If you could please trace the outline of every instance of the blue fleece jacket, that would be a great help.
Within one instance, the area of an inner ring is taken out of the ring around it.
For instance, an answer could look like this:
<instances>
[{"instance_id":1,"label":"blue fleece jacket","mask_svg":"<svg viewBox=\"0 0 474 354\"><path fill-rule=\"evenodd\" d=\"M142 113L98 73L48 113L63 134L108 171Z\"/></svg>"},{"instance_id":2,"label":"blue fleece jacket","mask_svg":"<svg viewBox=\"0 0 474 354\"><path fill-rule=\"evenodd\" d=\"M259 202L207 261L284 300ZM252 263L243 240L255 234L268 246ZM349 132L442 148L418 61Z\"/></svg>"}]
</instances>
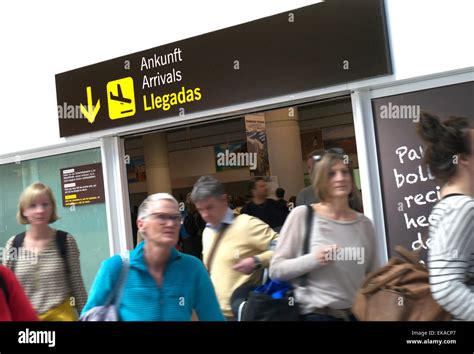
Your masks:
<instances>
[{"instance_id":1,"label":"blue fleece jacket","mask_svg":"<svg viewBox=\"0 0 474 354\"><path fill-rule=\"evenodd\" d=\"M204 266L200 260L192 256L181 253L173 248L164 275L164 279L161 287L159 287L149 272L143 256L143 241L130 253L130 267L119 307L119 316L122 321L187 321L191 319L193 309L195 310L200 321L224 321L225 319L220 309L212 283ZM102 264L92 286L88 300L81 314L96 306L104 305L118 278L121 271L122 261L120 255L115 255L102 263Z\"/></svg>"}]
</instances>

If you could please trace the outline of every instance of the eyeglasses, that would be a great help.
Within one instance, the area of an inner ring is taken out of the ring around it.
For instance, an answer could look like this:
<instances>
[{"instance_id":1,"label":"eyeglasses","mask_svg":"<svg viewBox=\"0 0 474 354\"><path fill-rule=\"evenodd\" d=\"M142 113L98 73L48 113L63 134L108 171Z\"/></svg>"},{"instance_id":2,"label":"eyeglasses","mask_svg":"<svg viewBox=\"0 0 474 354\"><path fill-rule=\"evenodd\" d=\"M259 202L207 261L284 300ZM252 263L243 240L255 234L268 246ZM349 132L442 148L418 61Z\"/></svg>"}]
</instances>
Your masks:
<instances>
[{"instance_id":1,"label":"eyeglasses","mask_svg":"<svg viewBox=\"0 0 474 354\"><path fill-rule=\"evenodd\" d=\"M315 155L311 158L317 162L318 162L327 154L334 154L340 156L346 156L346 154L342 148L331 148L326 150L321 154Z\"/></svg>"},{"instance_id":2,"label":"eyeglasses","mask_svg":"<svg viewBox=\"0 0 474 354\"><path fill-rule=\"evenodd\" d=\"M181 221L181 215L179 214L171 214L157 213L153 213L148 215L148 217L155 221L156 221L161 224L166 224L169 219L173 224L179 224Z\"/></svg>"}]
</instances>

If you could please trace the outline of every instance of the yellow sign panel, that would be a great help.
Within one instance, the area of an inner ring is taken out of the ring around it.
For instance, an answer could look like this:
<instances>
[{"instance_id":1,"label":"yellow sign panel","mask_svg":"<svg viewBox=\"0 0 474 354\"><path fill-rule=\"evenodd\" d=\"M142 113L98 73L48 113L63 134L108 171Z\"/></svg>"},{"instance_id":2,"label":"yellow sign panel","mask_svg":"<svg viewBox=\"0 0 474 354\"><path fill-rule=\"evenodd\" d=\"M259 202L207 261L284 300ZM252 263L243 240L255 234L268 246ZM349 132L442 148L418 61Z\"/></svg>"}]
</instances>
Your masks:
<instances>
[{"instance_id":1,"label":"yellow sign panel","mask_svg":"<svg viewBox=\"0 0 474 354\"><path fill-rule=\"evenodd\" d=\"M129 77L124 78L108 82L107 85L107 95L109 114L109 118L112 120L123 118L135 115L136 110L133 79Z\"/></svg>"},{"instance_id":2,"label":"yellow sign panel","mask_svg":"<svg viewBox=\"0 0 474 354\"><path fill-rule=\"evenodd\" d=\"M75 194L71 195L66 195L65 198L67 200L72 199L76 199L77 197L77 195Z\"/></svg>"}]
</instances>

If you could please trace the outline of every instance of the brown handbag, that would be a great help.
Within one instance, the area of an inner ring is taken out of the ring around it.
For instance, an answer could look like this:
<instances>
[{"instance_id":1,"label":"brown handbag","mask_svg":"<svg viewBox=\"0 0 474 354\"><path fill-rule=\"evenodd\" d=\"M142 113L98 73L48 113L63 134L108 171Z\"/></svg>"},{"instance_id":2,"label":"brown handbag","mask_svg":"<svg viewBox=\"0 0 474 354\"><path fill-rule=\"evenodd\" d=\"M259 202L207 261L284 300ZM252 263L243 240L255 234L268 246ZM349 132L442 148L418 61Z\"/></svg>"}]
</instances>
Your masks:
<instances>
[{"instance_id":1,"label":"brown handbag","mask_svg":"<svg viewBox=\"0 0 474 354\"><path fill-rule=\"evenodd\" d=\"M395 250L402 257L392 257L387 264L376 271L368 275L363 285L357 292L352 311L356 318L361 321L448 321L452 319L451 315L438 305L431 295L428 271L424 265L419 262L417 254L411 252L400 246L396 246Z\"/></svg>"}]
</instances>

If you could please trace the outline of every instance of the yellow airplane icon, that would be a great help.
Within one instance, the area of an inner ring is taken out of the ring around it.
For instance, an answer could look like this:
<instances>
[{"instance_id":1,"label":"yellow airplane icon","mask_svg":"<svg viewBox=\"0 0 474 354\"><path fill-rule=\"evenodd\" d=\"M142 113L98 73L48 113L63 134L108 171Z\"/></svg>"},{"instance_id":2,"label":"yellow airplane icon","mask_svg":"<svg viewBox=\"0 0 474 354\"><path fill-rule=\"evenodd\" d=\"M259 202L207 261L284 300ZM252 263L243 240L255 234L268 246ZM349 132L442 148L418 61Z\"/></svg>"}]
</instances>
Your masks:
<instances>
[{"instance_id":1,"label":"yellow airplane icon","mask_svg":"<svg viewBox=\"0 0 474 354\"><path fill-rule=\"evenodd\" d=\"M109 118L112 120L123 118L135 115L136 110L133 79L129 77L124 78L108 82L107 85L107 96L109 112Z\"/></svg>"}]
</instances>

